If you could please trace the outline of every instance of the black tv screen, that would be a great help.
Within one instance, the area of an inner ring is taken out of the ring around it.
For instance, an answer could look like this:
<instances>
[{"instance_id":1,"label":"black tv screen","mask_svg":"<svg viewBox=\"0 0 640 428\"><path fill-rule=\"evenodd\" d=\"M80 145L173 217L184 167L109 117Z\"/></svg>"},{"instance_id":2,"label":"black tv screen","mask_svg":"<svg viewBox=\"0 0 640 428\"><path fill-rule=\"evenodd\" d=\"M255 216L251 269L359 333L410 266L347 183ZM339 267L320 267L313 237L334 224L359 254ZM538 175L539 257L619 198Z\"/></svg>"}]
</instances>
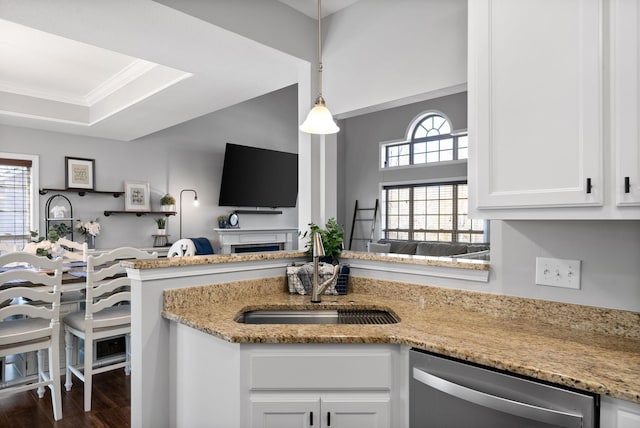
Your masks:
<instances>
[{"instance_id":1,"label":"black tv screen","mask_svg":"<svg viewBox=\"0 0 640 428\"><path fill-rule=\"evenodd\" d=\"M226 143L219 201L219 206L252 207L296 207L298 188L298 154Z\"/></svg>"}]
</instances>

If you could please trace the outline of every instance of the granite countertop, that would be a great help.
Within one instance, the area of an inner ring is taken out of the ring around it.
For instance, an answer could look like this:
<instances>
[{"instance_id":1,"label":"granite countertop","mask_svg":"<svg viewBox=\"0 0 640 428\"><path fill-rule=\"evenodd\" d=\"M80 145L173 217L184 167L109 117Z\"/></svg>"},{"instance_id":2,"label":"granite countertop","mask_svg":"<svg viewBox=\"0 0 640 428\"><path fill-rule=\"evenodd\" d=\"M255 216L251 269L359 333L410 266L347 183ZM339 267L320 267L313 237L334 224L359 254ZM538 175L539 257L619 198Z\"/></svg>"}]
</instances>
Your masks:
<instances>
[{"instance_id":1,"label":"granite countertop","mask_svg":"<svg viewBox=\"0 0 640 428\"><path fill-rule=\"evenodd\" d=\"M121 262L122 267L137 269L147 269L216 264L238 262L250 262L262 260L291 259L305 259L307 254L303 251L275 251L273 252L239 253L229 254L220 254L140 260L126 260ZM376 261L393 263L412 264L478 270L489 270L490 266L489 262L481 260L460 259L448 257L414 256L402 254L384 253L374 253L350 251L343 251L340 258Z\"/></svg>"},{"instance_id":2,"label":"granite countertop","mask_svg":"<svg viewBox=\"0 0 640 428\"><path fill-rule=\"evenodd\" d=\"M309 296L292 295L287 292L286 277L279 277L165 291L163 316L230 342L247 343L385 343L405 345L575 388L640 403L640 313L620 311L474 292L354 277L350 278L351 292L344 296L323 296L322 304L311 304ZM251 325L234 322L236 315L247 310L273 308L335 308L339 307L384 309L395 313L401 320L398 324L378 325Z\"/></svg>"}]
</instances>

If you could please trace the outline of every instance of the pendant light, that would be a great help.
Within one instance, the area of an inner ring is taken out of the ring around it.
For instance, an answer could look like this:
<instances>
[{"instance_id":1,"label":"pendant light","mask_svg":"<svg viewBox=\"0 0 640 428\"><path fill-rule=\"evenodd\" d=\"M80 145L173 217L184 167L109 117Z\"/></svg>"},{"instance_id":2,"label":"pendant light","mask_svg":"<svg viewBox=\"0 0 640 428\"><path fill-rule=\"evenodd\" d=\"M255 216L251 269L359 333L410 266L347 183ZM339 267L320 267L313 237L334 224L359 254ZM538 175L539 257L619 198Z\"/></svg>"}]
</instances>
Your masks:
<instances>
[{"instance_id":1,"label":"pendant light","mask_svg":"<svg viewBox=\"0 0 640 428\"><path fill-rule=\"evenodd\" d=\"M318 80L319 94L315 101L315 104L309 113L306 119L300 127L301 131L311 134L332 134L337 133L340 129L336 124L329 109L326 106L325 101L322 95L322 49L321 40L322 36L321 31L321 0L318 0Z\"/></svg>"}]
</instances>

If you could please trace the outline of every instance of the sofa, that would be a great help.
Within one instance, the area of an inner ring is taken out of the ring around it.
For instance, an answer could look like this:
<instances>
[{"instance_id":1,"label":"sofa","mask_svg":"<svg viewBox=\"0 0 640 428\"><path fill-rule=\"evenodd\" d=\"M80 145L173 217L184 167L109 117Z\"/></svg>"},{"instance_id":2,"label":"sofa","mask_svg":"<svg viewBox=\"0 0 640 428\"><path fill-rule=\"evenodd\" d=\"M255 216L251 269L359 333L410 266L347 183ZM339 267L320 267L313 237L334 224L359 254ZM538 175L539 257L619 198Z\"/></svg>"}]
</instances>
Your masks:
<instances>
[{"instance_id":1,"label":"sofa","mask_svg":"<svg viewBox=\"0 0 640 428\"><path fill-rule=\"evenodd\" d=\"M450 257L485 260L489 260L490 250L489 244L466 243L450 242L426 241L411 241L382 239L375 243L369 243L368 248L368 252L389 253L430 256L443 257Z\"/></svg>"}]
</instances>

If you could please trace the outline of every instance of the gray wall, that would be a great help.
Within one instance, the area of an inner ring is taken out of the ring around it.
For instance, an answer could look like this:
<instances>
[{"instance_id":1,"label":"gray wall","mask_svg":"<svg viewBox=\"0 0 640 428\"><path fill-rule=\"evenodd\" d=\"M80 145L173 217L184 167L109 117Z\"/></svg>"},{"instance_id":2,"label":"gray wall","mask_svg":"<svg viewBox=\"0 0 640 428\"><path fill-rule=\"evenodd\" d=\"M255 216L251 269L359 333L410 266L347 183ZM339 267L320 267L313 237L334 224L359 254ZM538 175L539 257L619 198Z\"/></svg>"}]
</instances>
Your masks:
<instances>
[{"instance_id":1,"label":"gray wall","mask_svg":"<svg viewBox=\"0 0 640 428\"><path fill-rule=\"evenodd\" d=\"M268 148L297 153L298 142L297 103L297 87L295 85L196 119L131 142L126 142L0 125L0 151L40 155L40 188L64 188L64 156L70 156L95 159L96 189L118 191L124 188L123 181L145 181L150 183L152 196L152 209L159 210L159 198L168 191L179 201L180 189L196 188L201 205L197 208L192 207L193 193L185 193L183 199L183 237L212 236L218 215L228 215L234 208L217 206L225 142ZM98 218L103 228L95 243L98 248L111 248L119 246L152 246L155 227L154 216L115 215L104 217L103 210L124 210L124 199L92 194L80 198L77 194L67 194L73 205L74 217L85 220ZM282 215L241 215L240 223L244 227L297 227L297 208L285 208ZM179 216L169 218L168 227L172 242L179 237ZM50 195L40 196L40 218L44 218L44 205ZM44 223L41 219L39 230L44 234Z\"/></svg>"},{"instance_id":2,"label":"gray wall","mask_svg":"<svg viewBox=\"0 0 640 428\"><path fill-rule=\"evenodd\" d=\"M493 292L517 296L628 310L640 312L640 220L545 221L492 221L491 278L487 288ZM548 257L581 260L581 290L576 290L535 285L535 257Z\"/></svg>"},{"instance_id":3,"label":"gray wall","mask_svg":"<svg viewBox=\"0 0 640 428\"><path fill-rule=\"evenodd\" d=\"M350 118L341 121L341 132L339 136L339 147L343 164L341 164L343 185L338 185L344 192L338 196L343 201L339 206L339 221L346 226L347 247L356 199L361 207L373 207L376 198L380 197L380 184L429 179L466 176L466 164L397 169L392 171L379 170L379 162L380 142L405 139L410 125L414 118L428 111L437 111L446 115L451 120L453 130L466 129L467 123L467 101L466 92L456 94ZM357 236L368 236L368 232L362 229L357 229ZM363 250L362 243L360 247L353 245L352 250ZM379 221L376 230L376 236L380 237ZM366 224L360 223L361 228Z\"/></svg>"}]
</instances>

